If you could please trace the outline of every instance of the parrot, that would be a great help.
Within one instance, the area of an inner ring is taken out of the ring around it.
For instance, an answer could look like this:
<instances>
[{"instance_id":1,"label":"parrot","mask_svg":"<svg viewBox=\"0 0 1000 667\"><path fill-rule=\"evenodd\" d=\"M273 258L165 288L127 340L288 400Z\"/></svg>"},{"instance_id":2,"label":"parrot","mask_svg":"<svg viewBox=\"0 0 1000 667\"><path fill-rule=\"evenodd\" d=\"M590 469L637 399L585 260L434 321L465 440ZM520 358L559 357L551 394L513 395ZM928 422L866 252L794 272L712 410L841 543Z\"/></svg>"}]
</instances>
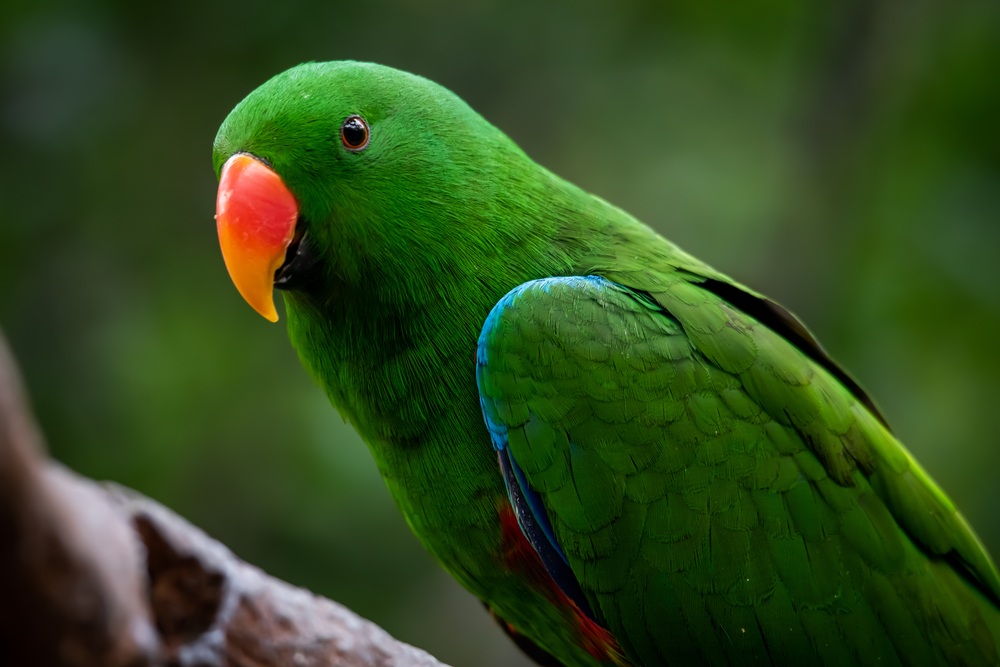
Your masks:
<instances>
[{"instance_id":1,"label":"parrot","mask_svg":"<svg viewBox=\"0 0 1000 667\"><path fill-rule=\"evenodd\" d=\"M956 507L892 433L875 402L790 311L691 256L632 215L550 172L451 91L425 78L377 64L343 61L301 64L271 78L235 106L213 140L213 163L217 179L216 225L225 266L240 295L267 320L278 321L273 290L283 294L289 338L304 367L366 444L393 499L418 540L455 579L483 603L508 635L540 664L567 667L693 665L997 665L1000 640L1000 577L981 541ZM595 142L623 129L616 122L596 129Z\"/></svg>"}]
</instances>

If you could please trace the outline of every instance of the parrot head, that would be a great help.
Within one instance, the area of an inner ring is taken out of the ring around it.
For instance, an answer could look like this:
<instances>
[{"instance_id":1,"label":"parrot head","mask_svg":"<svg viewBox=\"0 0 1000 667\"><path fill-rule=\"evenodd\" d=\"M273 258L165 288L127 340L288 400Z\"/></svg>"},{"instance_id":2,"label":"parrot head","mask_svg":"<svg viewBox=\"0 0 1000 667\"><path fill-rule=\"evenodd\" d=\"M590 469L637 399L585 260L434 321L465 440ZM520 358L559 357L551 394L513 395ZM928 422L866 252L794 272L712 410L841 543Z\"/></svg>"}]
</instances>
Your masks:
<instances>
[{"instance_id":1,"label":"parrot head","mask_svg":"<svg viewBox=\"0 0 1000 667\"><path fill-rule=\"evenodd\" d=\"M527 158L511 141L448 90L423 78L378 65L350 62L302 64L269 80L240 103L224 121L214 142L213 159L219 182L216 219L224 260L236 287L250 305L268 320L277 321L272 289L309 290L311 285L326 283L323 292L377 282L380 274L442 280L454 269L456 258L494 249L505 231L482 212L503 198L493 170ZM483 160L484 151L504 159Z\"/></svg>"}]
</instances>

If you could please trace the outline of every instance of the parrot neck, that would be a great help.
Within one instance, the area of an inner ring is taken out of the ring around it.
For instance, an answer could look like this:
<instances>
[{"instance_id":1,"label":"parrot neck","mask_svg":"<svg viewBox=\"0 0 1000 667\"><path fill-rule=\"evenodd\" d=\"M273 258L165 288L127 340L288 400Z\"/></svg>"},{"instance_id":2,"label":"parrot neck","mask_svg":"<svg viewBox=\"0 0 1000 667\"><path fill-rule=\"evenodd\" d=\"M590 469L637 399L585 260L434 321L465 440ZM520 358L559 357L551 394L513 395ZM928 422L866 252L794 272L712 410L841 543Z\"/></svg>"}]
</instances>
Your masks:
<instances>
[{"instance_id":1,"label":"parrot neck","mask_svg":"<svg viewBox=\"0 0 1000 667\"><path fill-rule=\"evenodd\" d=\"M619 210L545 172L528 196L501 202L492 209L510 217L506 222L480 215L476 223L493 231L489 241L471 240L467 247L451 248L432 258L414 258L407 272L391 271L384 265L372 266L361 278L327 282L308 292L285 292L290 337L305 367L367 444L395 501L427 548L446 564L456 522L469 521L471 526L496 524L497 502L507 497L482 416L475 376L475 353L482 326L491 309L508 291L529 280L551 276L584 275L615 265L624 244L639 265L653 253L662 258L673 246ZM462 581L463 574L448 567Z\"/></svg>"},{"instance_id":2,"label":"parrot neck","mask_svg":"<svg viewBox=\"0 0 1000 667\"><path fill-rule=\"evenodd\" d=\"M629 258L642 265L646 258L661 260L677 249L624 212L535 166L536 174L529 184L519 179L494 187L495 200L491 205L465 209L451 219L420 221L422 228L451 229L450 222L458 226L455 234L439 234L420 249L399 247L391 261L367 261L346 277L334 271L309 291L285 293L291 339L304 364L336 406L373 448L427 445L430 426L460 406L469 421L461 428L483 428L474 373L474 355L481 328L492 307L512 288L534 278L595 273L621 263L621 249L627 245ZM495 464L487 447L483 450L493 476Z\"/></svg>"}]
</instances>

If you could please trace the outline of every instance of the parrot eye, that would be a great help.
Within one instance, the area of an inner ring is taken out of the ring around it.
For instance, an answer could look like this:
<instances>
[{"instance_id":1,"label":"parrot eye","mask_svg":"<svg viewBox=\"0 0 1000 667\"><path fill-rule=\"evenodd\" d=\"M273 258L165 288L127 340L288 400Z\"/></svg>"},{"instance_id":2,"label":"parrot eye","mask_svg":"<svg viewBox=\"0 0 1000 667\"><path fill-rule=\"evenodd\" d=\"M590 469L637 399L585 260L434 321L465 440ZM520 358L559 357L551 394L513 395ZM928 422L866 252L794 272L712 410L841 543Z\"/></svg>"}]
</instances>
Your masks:
<instances>
[{"instance_id":1,"label":"parrot eye","mask_svg":"<svg viewBox=\"0 0 1000 667\"><path fill-rule=\"evenodd\" d=\"M361 116L357 115L351 115L343 122L340 133L342 142L347 149L353 151L358 151L362 150L367 146L369 139L369 127Z\"/></svg>"}]
</instances>

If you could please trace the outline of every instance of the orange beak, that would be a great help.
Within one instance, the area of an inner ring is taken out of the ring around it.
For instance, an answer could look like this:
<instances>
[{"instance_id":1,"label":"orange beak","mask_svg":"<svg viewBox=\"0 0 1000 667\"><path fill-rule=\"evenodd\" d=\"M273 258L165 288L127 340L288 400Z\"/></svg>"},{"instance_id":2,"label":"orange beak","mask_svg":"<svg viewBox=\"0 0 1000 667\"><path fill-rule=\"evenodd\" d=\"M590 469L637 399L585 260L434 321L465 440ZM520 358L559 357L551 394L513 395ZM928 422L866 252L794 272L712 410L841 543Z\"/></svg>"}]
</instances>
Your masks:
<instances>
[{"instance_id":1,"label":"orange beak","mask_svg":"<svg viewBox=\"0 0 1000 667\"><path fill-rule=\"evenodd\" d=\"M222 254L230 276L239 292L254 309L268 320L276 322L278 317L273 300L273 284L275 272L284 262L287 249L293 239L298 213L298 207L295 199L278 174L254 157L246 154L236 154L229 159L222 168L217 200L216 219Z\"/></svg>"}]
</instances>

